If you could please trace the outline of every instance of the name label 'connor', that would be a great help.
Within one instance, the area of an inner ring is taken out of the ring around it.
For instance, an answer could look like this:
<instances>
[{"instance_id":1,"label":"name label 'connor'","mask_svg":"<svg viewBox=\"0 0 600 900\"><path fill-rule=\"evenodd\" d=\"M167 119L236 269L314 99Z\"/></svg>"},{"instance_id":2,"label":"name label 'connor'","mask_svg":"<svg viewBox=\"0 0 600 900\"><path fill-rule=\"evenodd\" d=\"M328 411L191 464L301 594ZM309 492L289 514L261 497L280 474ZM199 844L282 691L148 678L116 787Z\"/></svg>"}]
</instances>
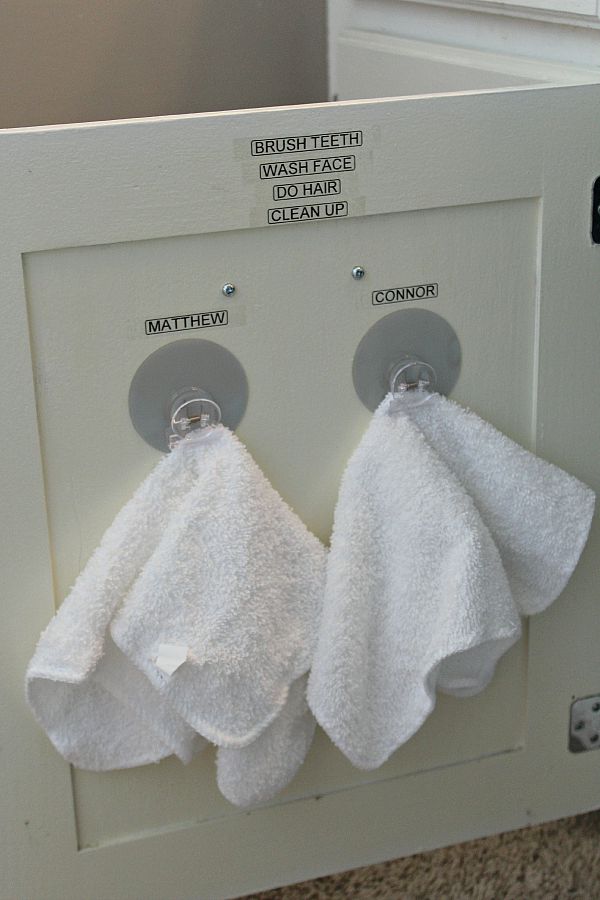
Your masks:
<instances>
[{"instance_id":1,"label":"name label 'connor'","mask_svg":"<svg viewBox=\"0 0 600 900\"><path fill-rule=\"evenodd\" d=\"M387 289L372 291L372 305L377 306L391 303L404 302L411 300L420 300L436 298L438 295L438 283L430 283Z\"/></svg>"}]
</instances>

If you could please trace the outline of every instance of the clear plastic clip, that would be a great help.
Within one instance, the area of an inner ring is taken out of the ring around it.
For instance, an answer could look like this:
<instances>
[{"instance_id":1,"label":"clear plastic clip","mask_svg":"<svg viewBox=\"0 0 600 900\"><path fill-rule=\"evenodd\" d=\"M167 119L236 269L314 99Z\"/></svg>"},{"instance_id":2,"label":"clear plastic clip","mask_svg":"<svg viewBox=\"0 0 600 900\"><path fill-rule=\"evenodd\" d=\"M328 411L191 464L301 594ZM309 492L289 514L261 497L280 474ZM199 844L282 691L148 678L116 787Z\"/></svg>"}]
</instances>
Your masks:
<instances>
[{"instance_id":1,"label":"clear plastic clip","mask_svg":"<svg viewBox=\"0 0 600 900\"><path fill-rule=\"evenodd\" d=\"M182 402L174 401L170 422L170 431L167 436L169 449L173 450L178 444L192 433L213 427L220 423L222 415L220 405L213 400L203 395L189 397L190 391L184 392L189 396ZM194 404L201 407L193 415L188 408ZM180 394L178 399L182 398Z\"/></svg>"}]
</instances>

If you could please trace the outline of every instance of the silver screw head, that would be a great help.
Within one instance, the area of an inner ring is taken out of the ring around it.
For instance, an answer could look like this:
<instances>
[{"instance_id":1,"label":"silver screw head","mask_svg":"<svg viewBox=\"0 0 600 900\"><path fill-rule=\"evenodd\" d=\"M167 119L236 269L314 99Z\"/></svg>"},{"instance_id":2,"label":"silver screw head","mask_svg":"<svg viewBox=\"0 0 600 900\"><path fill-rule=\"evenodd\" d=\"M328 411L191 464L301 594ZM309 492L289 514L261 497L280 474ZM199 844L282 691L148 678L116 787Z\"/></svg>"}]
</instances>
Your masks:
<instances>
[{"instance_id":1,"label":"silver screw head","mask_svg":"<svg viewBox=\"0 0 600 900\"><path fill-rule=\"evenodd\" d=\"M232 296L235 292L236 288L232 283L225 283L222 288L222 294L228 297Z\"/></svg>"},{"instance_id":2,"label":"silver screw head","mask_svg":"<svg viewBox=\"0 0 600 900\"><path fill-rule=\"evenodd\" d=\"M352 277L356 280L361 280L365 275L365 269L361 266L355 266L352 270Z\"/></svg>"}]
</instances>

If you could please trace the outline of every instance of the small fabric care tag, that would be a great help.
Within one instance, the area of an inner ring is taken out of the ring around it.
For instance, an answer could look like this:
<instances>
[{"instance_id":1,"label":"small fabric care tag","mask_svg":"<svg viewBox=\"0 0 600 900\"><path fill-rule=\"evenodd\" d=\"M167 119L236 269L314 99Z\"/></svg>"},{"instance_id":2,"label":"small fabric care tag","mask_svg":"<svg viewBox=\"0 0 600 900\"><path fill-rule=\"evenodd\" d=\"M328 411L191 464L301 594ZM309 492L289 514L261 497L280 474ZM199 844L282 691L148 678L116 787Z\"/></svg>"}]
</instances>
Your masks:
<instances>
[{"instance_id":1,"label":"small fabric care tag","mask_svg":"<svg viewBox=\"0 0 600 900\"><path fill-rule=\"evenodd\" d=\"M170 644L159 644L157 657L155 663L157 667L170 676L186 661L188 653L188 648L182 645Z\"/></svg>"}]
</instances>

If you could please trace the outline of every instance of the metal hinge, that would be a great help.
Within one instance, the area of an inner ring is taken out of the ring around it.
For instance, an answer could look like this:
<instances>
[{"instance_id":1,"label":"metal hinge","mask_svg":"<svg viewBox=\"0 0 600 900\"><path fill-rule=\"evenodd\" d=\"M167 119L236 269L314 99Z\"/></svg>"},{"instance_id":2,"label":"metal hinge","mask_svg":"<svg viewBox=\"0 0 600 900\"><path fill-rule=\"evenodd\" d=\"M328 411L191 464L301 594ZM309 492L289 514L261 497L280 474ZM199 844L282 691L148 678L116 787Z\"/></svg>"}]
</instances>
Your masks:
<instances>
[{"instance_id":1,"label":"metal hinge","mask_svg":"<svg viewBox=\"0 0 600 900\"><path fill-rule=\"evenodd\" d=\"M569 740L569 748L571 752L577 753L600 748L600 694L574 700L571 706Z\"/></svg>"},{"instance_id":2,"label":"metal hinge","mask_svg":"<svg viewBox=\"0 0 600 900\"><path fill-rule=\"evenodd\" d=\"M600 176L595 180L593 188L592 205L591 234L593 243L600 244Z\"/></svg>"}]
</instances>

